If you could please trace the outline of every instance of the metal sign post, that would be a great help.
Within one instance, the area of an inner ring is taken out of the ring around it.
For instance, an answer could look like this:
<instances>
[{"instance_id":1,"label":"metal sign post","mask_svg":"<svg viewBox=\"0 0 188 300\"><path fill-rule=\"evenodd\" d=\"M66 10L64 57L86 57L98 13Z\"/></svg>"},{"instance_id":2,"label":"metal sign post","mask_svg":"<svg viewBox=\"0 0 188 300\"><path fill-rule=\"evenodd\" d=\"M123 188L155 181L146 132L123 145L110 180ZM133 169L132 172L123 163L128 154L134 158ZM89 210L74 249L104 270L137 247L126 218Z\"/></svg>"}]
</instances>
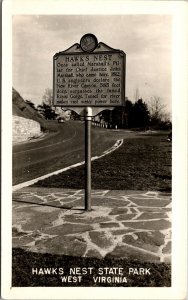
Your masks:
<instances>
[{"instance_id":1,"label":"metal sign post","mask_svg":"<svg viewBox=\"0 0 188 300\"><path fill-rule=\"evenodd\" d=\"M91 118L106 109L112 109L117 106L124 106L125 96L125 62L126 56L124 52L120 50L114 49L101 42L99 44L96 37L92 34L88 33L83 36L80 41L80 44L77 43L66 50L55 54L53 58L53 105L56 107L60 107L65 110L72 110L80 115L85 117L85 211L91 211Z\"/></svg>"},{"instance_id":2,"label":"metal sign post","mask_svg":"<svg viewBox=\"0 0 188 300\"><path fill-rule=\"evenodd\" d=\"M92 109L89 107L87 107L85 111L86 111L85 118L85 209L86 211L90 211L91 209L91 121Z\"/></svg>"}]
</instances>

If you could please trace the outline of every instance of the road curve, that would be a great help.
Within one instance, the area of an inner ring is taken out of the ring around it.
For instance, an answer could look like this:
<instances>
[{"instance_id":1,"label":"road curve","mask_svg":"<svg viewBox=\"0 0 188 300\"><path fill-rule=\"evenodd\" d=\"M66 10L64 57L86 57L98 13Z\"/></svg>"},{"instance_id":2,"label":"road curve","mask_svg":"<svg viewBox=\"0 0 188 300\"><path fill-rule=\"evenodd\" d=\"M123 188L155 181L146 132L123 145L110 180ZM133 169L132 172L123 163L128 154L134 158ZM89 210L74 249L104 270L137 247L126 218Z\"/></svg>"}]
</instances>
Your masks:
<instances>
[{"instance_id":1,"label":"road curve","mask_svg":"<svg viewBox=\"0 0 188 300\"><path fill-rule=\"evenodd\" d=\"M17 144L13 146L13 185L21 183L35 178L79 162L84 160L84 151L85 147L84 138L84 123L80 122L71 121L61 124L55 123L55 127L56 131L48 133L43 139L34 140L26 143ZM92 156L99 155L113 145L114 139L107 139L106 130L103 130L92 128L92 136L91 140L92 152Z\"/></svg>"}]
</instances>

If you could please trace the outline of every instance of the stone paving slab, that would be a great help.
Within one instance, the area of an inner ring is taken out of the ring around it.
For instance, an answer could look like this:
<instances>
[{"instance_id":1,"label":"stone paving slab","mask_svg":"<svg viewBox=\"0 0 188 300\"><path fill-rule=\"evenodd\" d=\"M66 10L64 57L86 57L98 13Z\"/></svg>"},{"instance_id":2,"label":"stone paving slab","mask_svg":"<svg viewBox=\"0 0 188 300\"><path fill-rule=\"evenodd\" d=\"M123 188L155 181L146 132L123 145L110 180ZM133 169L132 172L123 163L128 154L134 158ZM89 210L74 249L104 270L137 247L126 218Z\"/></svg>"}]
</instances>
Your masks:
<instances>
[{"instance_id":1,"label":"stone paving slab","mask_svg":"<svg viewBox=\"0 0 188 300\"><path fill-rule=\"evenodd\" d=\"M127 258L153 262L171 262L171 193L143 191L126 191L92 190L92 211L88 212L84 211L84 190L65 189L55 188L30 188L25 188L13 193L13 247L20 247L35 252L68 255L87 257L108 258Z\"/></svg>"}]
</instances>

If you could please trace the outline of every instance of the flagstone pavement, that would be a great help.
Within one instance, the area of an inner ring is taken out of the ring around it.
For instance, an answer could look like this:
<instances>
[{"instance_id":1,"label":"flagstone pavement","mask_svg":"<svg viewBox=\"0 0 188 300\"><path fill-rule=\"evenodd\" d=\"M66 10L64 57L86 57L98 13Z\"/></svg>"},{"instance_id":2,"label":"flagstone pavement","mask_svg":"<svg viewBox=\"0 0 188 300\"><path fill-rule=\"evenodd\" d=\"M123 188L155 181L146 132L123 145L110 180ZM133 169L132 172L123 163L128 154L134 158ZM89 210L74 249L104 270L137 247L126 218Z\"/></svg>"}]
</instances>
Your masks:
<instances>
[{"instance_id":1,"label":"flagstone pavement","mask_svg":"<svg viewBox=\"0 0 188 300\"><path fill-rule=\"evenodd\" d=\"M13 247L20 247L35 252L68 255L83 257L112 258L121 258L136 259L149 262L165 262L170 263L171 259L171 193L148 191L96 190L92 190L92 210L88 212L84 210L84 190L80 190L53 188L34 188L30 187L13 192Z\"/></svg>"}]
</instances>

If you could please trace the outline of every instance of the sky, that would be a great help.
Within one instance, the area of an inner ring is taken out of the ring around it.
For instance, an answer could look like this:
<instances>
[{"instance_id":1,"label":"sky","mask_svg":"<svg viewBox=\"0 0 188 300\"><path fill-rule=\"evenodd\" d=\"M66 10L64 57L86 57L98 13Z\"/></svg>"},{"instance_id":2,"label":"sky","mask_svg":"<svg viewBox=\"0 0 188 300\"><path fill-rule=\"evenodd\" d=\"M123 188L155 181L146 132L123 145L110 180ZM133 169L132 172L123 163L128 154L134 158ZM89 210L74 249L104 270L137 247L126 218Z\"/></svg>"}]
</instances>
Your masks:
<instances>
[{"instance_id":1,"label":"sky","mask_svg":"<svg viewBox=\"0 0 188 300\"><path fill-rule=\"evenodd\" d=\"M46 88L52 88L53 84L53 57L55 53L65 50L74 44L79 43L82 36L87 33L92 33L97 37L98 42L102 42L113 48L123 50L126 54L126 96L134 103L136 95L147 103L151 101L152 97L160 97L162 102L166 107L166 111L171 112L171 80L172 70L171 63L172 41L172 21L170 15L139 15L134 14L130 15L13 15L12 39L13 59L13 86L21 95L26 100L30 100L37 105L42 102L42 97Z\"/></svg>"}]
</instances>

